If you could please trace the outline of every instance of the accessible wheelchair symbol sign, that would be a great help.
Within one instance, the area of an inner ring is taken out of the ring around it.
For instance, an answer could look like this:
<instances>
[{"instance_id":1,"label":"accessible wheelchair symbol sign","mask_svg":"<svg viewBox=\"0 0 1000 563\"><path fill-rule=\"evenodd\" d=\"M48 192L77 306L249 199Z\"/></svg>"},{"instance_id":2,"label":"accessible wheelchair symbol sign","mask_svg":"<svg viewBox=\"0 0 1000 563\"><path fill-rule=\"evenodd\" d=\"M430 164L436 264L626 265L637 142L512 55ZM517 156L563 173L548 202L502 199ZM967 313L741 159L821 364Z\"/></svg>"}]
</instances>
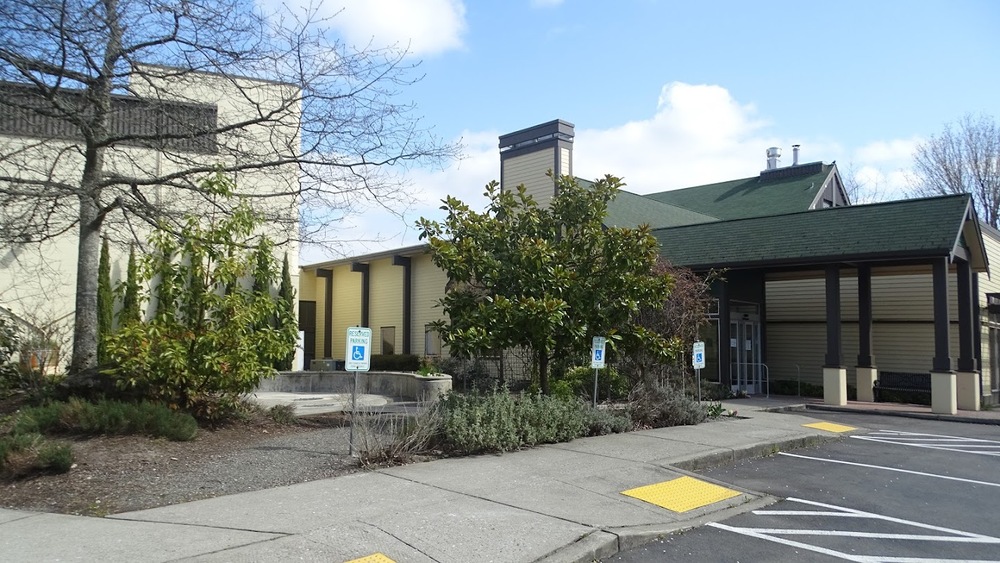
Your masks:
<instances>
[{"instance_id":1,"label":"accessible wheelchair symbol sign","mask_svg":"<svg viewBox=\"0 0 1000 563\"><path fill-rule=\"evenodd\" d=\"M350 327L347 333L347 345L345 367L345 371L369 371L370 367L371 347L371 342L372 332L370 328L362 327Z\"/></svg>"}]
</instances>

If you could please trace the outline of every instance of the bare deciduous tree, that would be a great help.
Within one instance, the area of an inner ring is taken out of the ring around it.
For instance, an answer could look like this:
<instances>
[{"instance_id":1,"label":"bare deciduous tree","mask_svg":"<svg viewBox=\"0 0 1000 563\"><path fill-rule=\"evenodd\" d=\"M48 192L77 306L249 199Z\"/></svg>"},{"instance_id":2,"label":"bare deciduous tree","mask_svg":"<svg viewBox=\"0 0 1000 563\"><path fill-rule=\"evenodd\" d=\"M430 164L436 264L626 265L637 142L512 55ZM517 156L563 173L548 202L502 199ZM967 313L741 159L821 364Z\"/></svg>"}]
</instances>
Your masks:
<instances>
[{"instance_id":1,"label":"bare deciduous tree","mask_svg":"<svg viewBox=\"0 0 1000 563\"><path fill-rule=\"evenodd\" d=\"M409 197L394 166L455 156L457 147L438 142L415 118L410 105L396 101L400 90L415 80L404 49L372 47L350 48L333 37L316 9L265 14L253 0L6 0L0 4L0 246L48 241L63 235L79 237L72 373L96 365L98 260L101 236L141 239L143 229L164 228L195 205L219 205L218 194L201 194L200 179L218 169L235 178L237 187L276 228L284 227L289 239L329 243L338 239L331 225L360 206L408 204Z\"/></svg>"},{"instance_id":2,"label":"bare deciduous tree","mask_svg":"<svg viewBox=\"0 0 1000 563\"><path fill-rule=\"evenodd\" d=\"M945 194L971 193L980 217L994 228L1000 226L1000 127L992 116L968 114L955 123L946 125L943 131L918 147L914 155L914 173L916 177L916 194L925 196Z\"/></svg>"},{"instance_id":3,"label":"bare deciduous tree","mask_svg":"<svg viewBox=\"0 0 1000 563\"><path fill-rule=\"evenodd\" d=\"M851 204L855 205L881 202L890 199L890 192L878 179L883 176L879 173L871 174L866 174L853 165L849 163L841 175L846 193Z\"/></svg>"}]
</instances>

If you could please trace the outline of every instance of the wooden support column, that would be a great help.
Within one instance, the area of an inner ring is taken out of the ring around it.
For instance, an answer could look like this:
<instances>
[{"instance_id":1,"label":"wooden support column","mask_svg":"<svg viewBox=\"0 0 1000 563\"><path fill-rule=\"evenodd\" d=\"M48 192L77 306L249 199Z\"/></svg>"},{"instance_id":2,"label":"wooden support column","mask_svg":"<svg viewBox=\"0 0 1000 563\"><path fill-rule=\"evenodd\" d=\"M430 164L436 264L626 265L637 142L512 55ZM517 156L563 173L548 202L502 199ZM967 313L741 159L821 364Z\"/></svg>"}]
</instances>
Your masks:
<instances>
[{"instance_id":1,"label":"wooden support column","mask_svg":"<svg viewBox=\"0 0 1000 563\"><path fill-rule=\"evenodd\" d=\"M328 269L317 269L317 277L325 278L324 295L323 322L324 331L323 346L323 357L328 359L332 358L332 342L333 276L332 270Z\"/></svg>"},{"instance_id":2,"label":"wooden support column","mask_svg":"<svg viewBox=\"0 0 1000 563\"><path fill-rule=\"evenodd\" d=\"M828 265L825 271L827 348L825 364L823 368L824 403L835 405L846 405L847 401L846 376L846 369L843 365L842 356L842 336L840 286L840 265Z\"/></svg>"},{"instance_id":3,"label":"wooden support column","mask_svg":"<svg viewBox=\"0 0 1000 563\"><path fill-rule=\"evenodd\" d=\"M394 255L392 261L393 266L403 266L402 324L403 354L411 354L412 296L412 267L411 258L398 255Z\"/></svg>"},{"instance_id":4,"label":"wooden support column","mask_svg":"<svg viewBox=\"0 0 1000 563\"><path fill-rule=\"evenodd\" d=\"M863 265L858 268L857 276L858 286L859 352L857 357L856 376L857 400L870 402L874 401L874 393L873 389L877 376L877 372L872 351L873 345L873 324L871 278L871 266Z\"/></svg>"},{"instance_id":5,"label":"wooden support column","mask_svg":"<svg viewBox=\"0 0 1000 563\"><path fill-rule=\"evenodd\" d=\"M981 381L974 350L975 340L973 277L970 263L966 260L959 260L956 264L957 272L959 339L959 357L957 361L956 386L956 403L958 409L975 411L980 409L980 385Z\"/></svg>"},{"instance_id":6,"label":"wooden support column","mask_svg":"<svg viewBox=\"0 0 1000 563\"><path fill-rule=\"evenodd\" d=\"M933 260L933 300L934 322L934 355L931 374L932 382L932 412L940 414L955 414L957 410L955 373L951 369L950 345L949 336L948 271L949 259L945 257Z\"/></svg>"},{"instance_id":7,"label":"wooden support column","mask_svg":"<svg viewBox=\"0 0 1000 563\"><path fill-rule=\"evenodd\" d=\"M351 266L351 271L362 273L361 294L361 321L360 326L365 327L369 327L370 297L370 273L369 264L364 263L354 262Z\"/></svg>"}]
</instances>

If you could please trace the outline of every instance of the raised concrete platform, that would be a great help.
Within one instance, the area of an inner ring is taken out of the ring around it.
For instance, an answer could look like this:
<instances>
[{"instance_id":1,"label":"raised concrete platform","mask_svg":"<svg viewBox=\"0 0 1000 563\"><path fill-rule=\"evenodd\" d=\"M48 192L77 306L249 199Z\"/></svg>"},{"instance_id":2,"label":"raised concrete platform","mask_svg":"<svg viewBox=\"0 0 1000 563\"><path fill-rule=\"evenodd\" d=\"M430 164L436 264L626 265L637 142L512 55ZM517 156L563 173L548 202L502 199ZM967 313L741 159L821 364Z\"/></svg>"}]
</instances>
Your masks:
<instances>
[{"instance_id":1,"label":"raised concrete platform","mask_svg":"<svg viewBox=\"0 0 1000 563\"><path fill-rule=\"evenodd\" d=\"M380 395L410 401L433 401L453 388L451 375L439 374L424 376L414 373L398 372L370 371L357 373L358 393L368 395ZM274 377L262 380L256 391L263 392L351 394L355 379L355 372L338 371L324 372L303 371L301 372L281 372Z\"/></svg>"}]
</instances>

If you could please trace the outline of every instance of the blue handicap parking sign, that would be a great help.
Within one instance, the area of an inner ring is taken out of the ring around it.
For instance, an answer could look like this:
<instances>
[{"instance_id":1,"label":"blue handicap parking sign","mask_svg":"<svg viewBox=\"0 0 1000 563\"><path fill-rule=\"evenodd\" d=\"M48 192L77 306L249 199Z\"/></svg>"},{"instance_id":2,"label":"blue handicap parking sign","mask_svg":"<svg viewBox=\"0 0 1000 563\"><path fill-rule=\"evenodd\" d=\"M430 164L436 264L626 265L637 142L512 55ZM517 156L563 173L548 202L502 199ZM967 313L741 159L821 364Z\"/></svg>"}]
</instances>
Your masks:
<instances>
[{"instance_id":1,"label":"blue handicap parking sign","mask_svg":"<svg viewBox=\"0 0 1000 563\"><path fill-rule=\"evenodd\" d=\"M594 360L599 361L602 359L603 352L604 351L600 349L596 349L595 351L594 349Z\"/></svg>"},{"instance_id":2,"label":"blue handicap parking sign","mask_svg":"<svg viewBox=\"0 0 1000 563\"><path fill-rule=\"evenodd\" d=\"M365 346L353 345L352 347L352 351L351 355L353 360L360 361L364 360L365 356Z\"/></svg>"},{"instance_id":3,"label":"blue handicap parking sign","mask_svg":"<svg viewBox=\"0 0 1000 563\"><path fill-rule=\"evenodd\" d=\"M702 353L698 353L697 355L696 353L696 363L701 363L705 360L703 360L703 355Z\"/></svg>"}]
</instances>

